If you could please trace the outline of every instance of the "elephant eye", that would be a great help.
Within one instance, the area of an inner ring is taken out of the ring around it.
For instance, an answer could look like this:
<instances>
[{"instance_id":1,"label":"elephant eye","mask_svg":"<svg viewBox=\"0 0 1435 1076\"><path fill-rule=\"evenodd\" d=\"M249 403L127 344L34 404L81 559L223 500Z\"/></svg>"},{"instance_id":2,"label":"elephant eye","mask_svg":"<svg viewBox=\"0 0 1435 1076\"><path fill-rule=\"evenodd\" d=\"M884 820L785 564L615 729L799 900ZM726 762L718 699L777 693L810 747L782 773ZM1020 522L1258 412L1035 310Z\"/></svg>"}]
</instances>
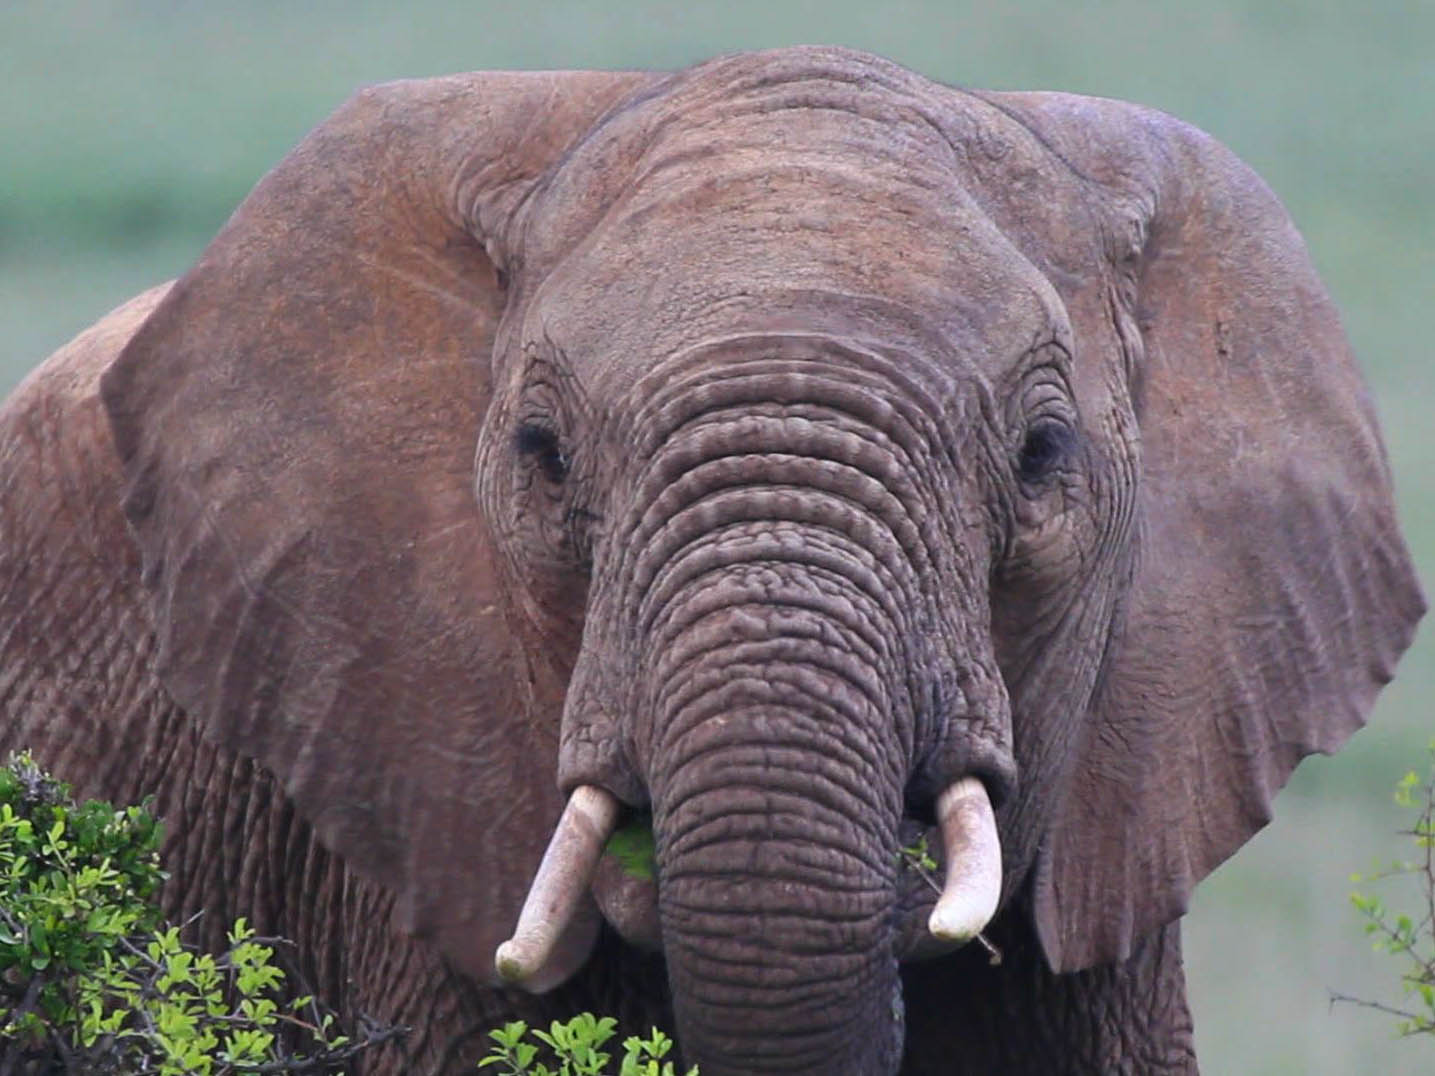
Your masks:
<instances>
[{"instance_id":1,"label":"elephant eye","mask_svg":"<svg viewBox=\"0 0 1435 1076\"><path fill-rule=\"evenodd\" d=\"M556 484L562 483L569 473L571 460L562 448L557 433L550 428L535 422L525 422L518 427L515 436L515 450L539 468L549 482Z\"/></svg>"},{"instance_id":2,"label":"elephant eye","mask_svg":"<svg viewBox=\"0 0 1435 1076\"><path fill-rule=\"evenodd\" d=\"M1020 478L1025 482L1035 484L1046 478L1059 467L1071 450L1075 435L1067 425L1058 422L1044 421L1031 426L1028 430L1017 460L1017 468Z\"/></svg>"}]
</instances>

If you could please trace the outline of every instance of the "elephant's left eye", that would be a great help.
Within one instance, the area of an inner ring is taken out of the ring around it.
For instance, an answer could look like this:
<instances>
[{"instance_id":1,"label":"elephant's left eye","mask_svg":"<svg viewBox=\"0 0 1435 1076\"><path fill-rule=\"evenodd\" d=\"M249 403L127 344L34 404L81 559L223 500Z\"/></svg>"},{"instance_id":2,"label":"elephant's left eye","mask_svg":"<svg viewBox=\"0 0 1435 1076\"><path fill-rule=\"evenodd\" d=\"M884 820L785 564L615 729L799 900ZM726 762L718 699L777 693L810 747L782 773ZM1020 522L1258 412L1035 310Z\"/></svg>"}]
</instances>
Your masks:
<instances>
[{"instance_id":1,"label":"elephant's left eye","mask_svg":"<svg viewBox=\"0 0 1435 1076\"><path fill-rule=\"evenodd\" d=\"M1035 423L1028 430L1017 459L1018 474L1023 481L1030 484L1036 484L1048 477L1059 468L1069 455L1075 440L1075 435L1071 428L1063 423L1048 420Z\"/></svg>"},{"instance_id":2,"label":"elephant's left eye","mask_svg":"<svg viewBox=\"0 0 1435 1076\"><path fill-rule=\"evenodd\" d=\"M561 444L557 433L547 426L534 422L525 422L518 427L515 436L515 448L517 452L537 466L547 480L555 484L562 483L569 473L571 461Z\"/></svg>"}]
</instances>

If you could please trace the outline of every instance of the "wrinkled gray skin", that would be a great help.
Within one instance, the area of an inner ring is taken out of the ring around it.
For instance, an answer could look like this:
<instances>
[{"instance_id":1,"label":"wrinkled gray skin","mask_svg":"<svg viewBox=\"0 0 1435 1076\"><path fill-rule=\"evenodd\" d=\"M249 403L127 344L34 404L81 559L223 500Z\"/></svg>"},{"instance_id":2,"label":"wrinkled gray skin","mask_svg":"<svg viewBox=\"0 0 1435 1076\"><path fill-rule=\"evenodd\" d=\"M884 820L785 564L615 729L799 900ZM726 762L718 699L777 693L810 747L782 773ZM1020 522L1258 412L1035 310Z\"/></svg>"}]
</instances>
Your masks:
<instances>
[{"instance_id":1,"label":"wrinkled gray skin","mask_svg":"<svg viewBox=\"0 0 1435 1076\"><path fill-rule=\"evenodd\" d=\"M211 937L236 913L297 940L330 1000L414 1025L406 1061L394 1050L365 1072L464 1070L498 1019L614 1008L632 1028L668 1017L706 1073L1194 1073L1176 924L1192 886L1269 818L1269 799L1303 754L1336 749L1361 722L1424 609L1394 517L1387 469L1365 389L1298 236L1268 189L1216 142L1166 116L1120 103L1059 95L956 92L872 57L832 48L725 57L678 74L482 74L380 87L354 97L267 176L185 278L137 299L57 354L14 394L0 418L0 747L30 746L85 793L128 799L152 792L169 823L170 910L208 909ZM508 935L565 793L587 782L653 814L657 888L601 865L594 893L633 939L660 937L660 957L622 940L586 899L548 970L564 984L540 998L491 986L494 948ZM991 933L1006 961L923 942L932 897L897 857L949 782L975 774L998 805L1005 896Z\"/></svg>"}]
</instances>

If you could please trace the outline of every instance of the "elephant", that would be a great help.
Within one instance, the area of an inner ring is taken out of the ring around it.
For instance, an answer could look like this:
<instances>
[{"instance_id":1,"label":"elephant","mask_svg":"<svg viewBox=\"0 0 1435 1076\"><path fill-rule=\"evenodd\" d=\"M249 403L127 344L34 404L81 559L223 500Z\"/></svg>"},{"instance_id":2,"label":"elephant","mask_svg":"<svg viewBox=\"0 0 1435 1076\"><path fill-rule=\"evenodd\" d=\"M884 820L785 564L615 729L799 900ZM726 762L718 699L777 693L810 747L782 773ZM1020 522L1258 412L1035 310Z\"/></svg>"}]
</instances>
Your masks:
<instances>
[{"instance_id":1,"label":"elephant","mask_svg":"<svg viewBox=\"0 0 1435 1076\"><path fill-rule=\"evenodd\" d=\"M1210 136L1151 108L1064 93L957 90L857 50L800 47L725 56L676 72L489 72L384 84L358 92L265 176L186 274L125 304L36 368L0 412L0 749L26 747L84 794L153 801L167 823L165 907L214 935L234 914L294 941L328 1001L412 1028L364 1073L469 1071L496 1023L602 1010L634 1030L665 1023L704 1074L1196 1073L1178 924L1193 887L1270 819L1272 798L1304 755L1334 752L1363 722L1423 613L1372 405L1333 306L1285 209L1250 169ZM652 830L652 878L618 862L608 841L615 827ZM925 841L940 894L909 858Z\"/></svg>"}]
</instances>

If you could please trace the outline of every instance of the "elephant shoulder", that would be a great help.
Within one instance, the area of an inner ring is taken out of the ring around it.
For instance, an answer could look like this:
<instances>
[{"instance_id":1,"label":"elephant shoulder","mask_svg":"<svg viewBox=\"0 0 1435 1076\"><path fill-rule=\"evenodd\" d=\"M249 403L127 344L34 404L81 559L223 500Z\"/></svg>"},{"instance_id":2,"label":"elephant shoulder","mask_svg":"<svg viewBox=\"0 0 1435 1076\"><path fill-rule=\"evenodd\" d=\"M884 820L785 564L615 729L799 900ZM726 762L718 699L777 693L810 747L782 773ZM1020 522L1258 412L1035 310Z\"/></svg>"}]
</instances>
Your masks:
<instances>
[{"instance_id":1,"label":"elephant shoulder","mask_svg":"<svg viewBox=\"0 0 1435 1076\"><path fill-rule=\"evenodd\" d=\"M75 415L75 408L99 408L98 392L100 377L171 288L172 281L151 288L133 297L113 310L58 349L25 377L14 391L0 406L0 421L9 449L20 424ZM56 427L52 432L58 435L66 432Z\"/></svg>"},{"instance_id":2,"label":"elephant shoulder","mask_svg":"<svg viewBox=\"0 0 1435 1076\"><path fill-rule=\"evenodd\" d=\"M118 506L120 473L99 392L101 376L170 287L165 283L134 297L79 334L32 371L0 407L0 502L7 508L0 520L0 556L9 560L67 553L73 540L94 550L94 542L122 532L122 517L108 508ZM120 532L111 530L118 521Z\"/></svg>"},{"instance_id":3,"label":"elephant shoulder","mask_svg":"<svg viewBox=\"0 0 1435 1076\"><path fill-rule=\"evenodd\" d=\"M0 405L0 750L29 749L62 777L95 773L98 759L87 757L123 735L115 716L140 704L144 695L133 675L151 635L148 611L140 593L138 555L126 529L120 505L121 473L99 393L100 377L169 288L163 284L128 301L51 355ZM119 790L79 787L80 792L114 794Z\"/></svg>"}]
</instances>

